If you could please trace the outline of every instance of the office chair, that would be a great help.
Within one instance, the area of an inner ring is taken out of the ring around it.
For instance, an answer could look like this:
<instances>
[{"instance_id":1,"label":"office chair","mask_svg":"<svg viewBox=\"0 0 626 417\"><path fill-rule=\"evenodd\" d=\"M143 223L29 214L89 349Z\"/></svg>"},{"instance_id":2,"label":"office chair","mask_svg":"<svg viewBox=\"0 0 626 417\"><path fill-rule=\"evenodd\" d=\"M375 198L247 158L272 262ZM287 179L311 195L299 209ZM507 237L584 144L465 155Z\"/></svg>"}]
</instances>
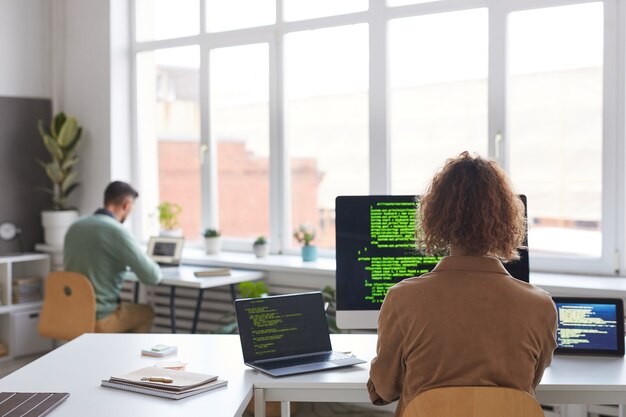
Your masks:
<instances>
[{"instance_id":1,"label":"office chair","mask_svg":"<svg viewBox=\"0 0 626 417\"><path fill-rule=\"evenodd\" d=\"M404 411L403 417L544 417L543 410L533 397L526 393L512 388L483 386L485 387L453 387L437 388L423 392L411 400Z\"/></svg>"},{"instance_id":2,"label":"office chair","mask_svg":"<svg viewBox=\"0 0 626 417\"><path fill-rule=\"evenodd\" d=\"M95 294L91 282L83 275L78 272L51 272L46 280L44 302L40 317L38 329L41 336L62 340L71 340L85 333L95 333L95 325L96 305Z\"/></svg>"}]
</instances>

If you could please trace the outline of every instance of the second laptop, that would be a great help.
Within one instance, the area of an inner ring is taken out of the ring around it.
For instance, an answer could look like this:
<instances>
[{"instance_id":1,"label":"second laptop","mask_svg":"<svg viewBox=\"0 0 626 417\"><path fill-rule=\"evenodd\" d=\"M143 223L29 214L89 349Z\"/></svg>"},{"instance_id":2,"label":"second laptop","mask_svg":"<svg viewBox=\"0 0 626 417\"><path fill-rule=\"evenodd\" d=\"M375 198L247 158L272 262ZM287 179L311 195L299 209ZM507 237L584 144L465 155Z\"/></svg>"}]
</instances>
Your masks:
<instances>
[{"instance_id":1,"label":"second laptop","mask_svg":"<svg viewBox=\"0 0 626 417\"><path fill-rule=\"evenodd\" d=\"M364 360L332 350L322 294L318 292L307 293L238 300L234 301L245 364L273 376L282 376L316 371L364 363Z\"/></svg>"}]
</instances>

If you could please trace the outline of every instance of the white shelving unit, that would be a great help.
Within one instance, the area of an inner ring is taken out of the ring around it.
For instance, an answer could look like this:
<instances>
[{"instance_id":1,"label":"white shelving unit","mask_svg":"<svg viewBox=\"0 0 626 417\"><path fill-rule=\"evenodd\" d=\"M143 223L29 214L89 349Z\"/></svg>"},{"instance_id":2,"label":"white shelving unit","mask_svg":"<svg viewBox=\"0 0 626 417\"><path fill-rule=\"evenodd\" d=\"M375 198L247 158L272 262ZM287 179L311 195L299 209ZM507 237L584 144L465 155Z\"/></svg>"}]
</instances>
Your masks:
<instances>
[{"instance_id":1,"label":"white shelving unit","mask_svg":"<svg viewBox=\"0 0 626 417\"><path fill-rule=\"evenodd\" d=\"M0 357L0 362L18 357L51 350L53 346L51 340L39 336L37 330L39 315L43 301L12 304L12 284L14 279L26 277L41 277L44 281L50 271L50 257L46 254L36 254L32 253L12 256L0 256L0 340L8 349L8 355Z\"/></svg>"}]
</instances>

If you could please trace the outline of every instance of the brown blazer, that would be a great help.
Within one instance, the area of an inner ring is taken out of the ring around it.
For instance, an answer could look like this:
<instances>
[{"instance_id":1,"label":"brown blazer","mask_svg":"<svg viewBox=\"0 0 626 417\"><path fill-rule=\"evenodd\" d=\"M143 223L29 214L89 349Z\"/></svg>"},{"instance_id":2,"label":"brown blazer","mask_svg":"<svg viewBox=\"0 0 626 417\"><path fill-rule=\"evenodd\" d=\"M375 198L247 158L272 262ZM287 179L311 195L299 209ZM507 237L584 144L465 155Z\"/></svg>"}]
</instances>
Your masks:
<instances>
[{"instance_id":1,"label":"brown blazer","mask_svg":"<svg viewBox=\"0 0 626 417\"><path fill-rule=\"evenodd\" d=\"M516 388L532 395L552 357L556 344L556 331L557 321L555 305L548 293L530 284L513 279L497 258L482 256L449 256L442 259L431 273L402 281L390 289L381 308L378 331L377 357L372 360L368 388L372 402L381 405L399 400L396 416L401 416L406 404L422 391L438 387L453 386L499 386Z\"/></svg>"}]
</instances>

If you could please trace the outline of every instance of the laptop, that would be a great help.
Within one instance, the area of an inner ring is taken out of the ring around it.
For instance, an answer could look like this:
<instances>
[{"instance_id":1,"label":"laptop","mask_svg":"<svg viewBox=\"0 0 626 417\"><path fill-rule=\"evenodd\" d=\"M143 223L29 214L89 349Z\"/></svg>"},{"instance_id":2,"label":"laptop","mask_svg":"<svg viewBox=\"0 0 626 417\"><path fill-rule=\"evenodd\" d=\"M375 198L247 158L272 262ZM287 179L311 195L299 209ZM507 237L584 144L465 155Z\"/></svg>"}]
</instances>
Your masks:
<instances>
[{"instance_id":1,"label":"laptop","mask_svg":"<svg viewBox=\"0 0 626 417\"><path fill-rule=\"evenodd\" d=\"M184 239L183 237L168 237L154 236L149 238L148 247L148 255L156 262L160 265L163 272L174 271L178 271L178 268L181 262Z\"/></svg>"},{"instance_id":2,"label":"laptop","mask_svg":"<svg viewBox=\"0 0 626 417\"><path fill-rule=\"evenodd\" d=\"M592 355L601 356L624 356L624 324L623 299L601 298L553 297L557 310L558 323L557 334L557 345L556 354Z\"/></svg>"},{"instance_id":3,"label":"laptop","mask_svg":"<svg viewBox=\"0 0 626 417\"><path fill-rule=\"evenodd\" d=\"M327 321L321 292L306 293L236 300L235 307L244 359L246 365L273 376L283 376L317 371L365 363L365 361L348 354L332 351Z\"/></svg>"}]
</instances>

